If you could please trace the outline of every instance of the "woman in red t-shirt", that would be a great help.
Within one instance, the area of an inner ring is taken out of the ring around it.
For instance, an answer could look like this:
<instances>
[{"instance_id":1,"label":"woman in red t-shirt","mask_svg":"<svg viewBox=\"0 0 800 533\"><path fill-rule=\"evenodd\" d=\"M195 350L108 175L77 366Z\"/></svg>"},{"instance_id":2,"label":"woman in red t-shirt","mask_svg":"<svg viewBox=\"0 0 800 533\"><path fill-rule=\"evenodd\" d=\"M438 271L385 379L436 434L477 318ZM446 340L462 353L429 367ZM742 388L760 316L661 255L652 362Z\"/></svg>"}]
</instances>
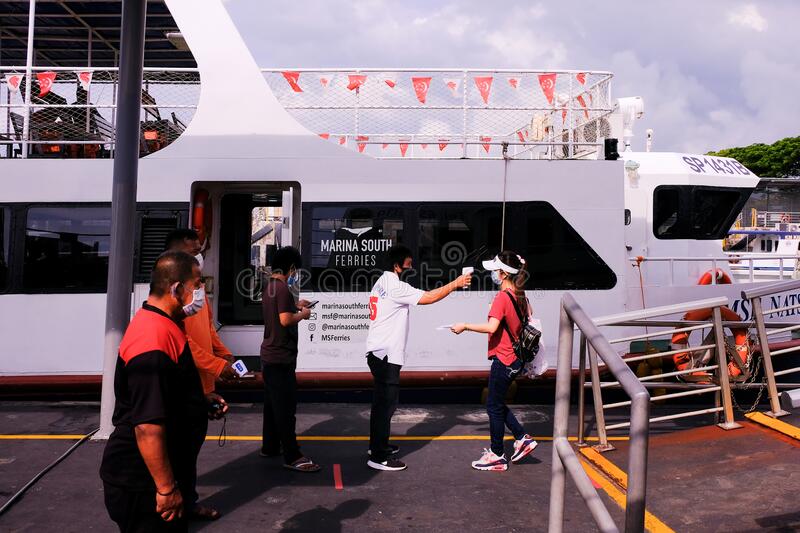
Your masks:
<instances>
[{"instance_id":1,"label":"woman in red t-shirt","mask_svg":"<svg viewBox=\"0 0 800 533\"><path fill-rule=\"evenodd\" d=\"M510 385L520 373L524 365L514 354L512 343L517 337L521 327L520 316L530 316L531 310L524 292L524 285L528 275L526 264L523 258L511 251L503 251L491 260L483 261L483 267L492 272L492 280L501 289L494 299L488 315L488 322L479 324L456 323L450 329L457 334L467 331L488 334L488 357L492 362L490 371L486 406L490 422L491 447L483 453L479 460L472 462L472 467L478 470L507 470L509 461L505 457L503 440L506 426L511 431L515 439L511 462L516 463L532 452L538 444L523 428L505 402L505 397Z\"/></svg>"}]
</instances>

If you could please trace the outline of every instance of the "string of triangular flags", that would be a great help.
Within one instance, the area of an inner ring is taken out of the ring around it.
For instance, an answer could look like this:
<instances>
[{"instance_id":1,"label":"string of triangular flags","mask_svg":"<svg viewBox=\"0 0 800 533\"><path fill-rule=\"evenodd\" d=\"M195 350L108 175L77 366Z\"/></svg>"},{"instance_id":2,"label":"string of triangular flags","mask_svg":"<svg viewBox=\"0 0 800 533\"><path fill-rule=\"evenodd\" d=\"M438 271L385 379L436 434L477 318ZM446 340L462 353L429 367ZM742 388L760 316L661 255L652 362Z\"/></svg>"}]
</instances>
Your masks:
<instances>
[{"instance_id":1,"label":"string of triangular flags","mask_svg":"<svg viewBox=\"0 0 800 533\"><path fill-rule=\"evenodd\" d=\"M549 104L553 106L556 99L556 85L559 73L543 73L537 75L538 83L541 90ZM421 104L426 104L427 96L431 86L433 77L411 77L411 83L416 97ZM472 79L484 103L488 106L495 76L476 76ZM364 74L348 74L345 86L347 90L358 92L365 86L368 76ZM301 71L282 71L281 73L292 90L297 93L305 92L300 83ZM456 78L444 77L442 81L453 97L458 97L463 78ZM394 73L377 75L378 79L391 89L395 89L397 85L397 77ZM334 74L325 73L318 75L319 82L323 89L329 89L333 84ZM510 75L505 78L509 86L514 90L519 90L522 85L523 77L518 75ZM585 86L587 73L580 72L575 75L575 79L581 84ZM588 116L587 106L582 94L575 98ZM559 107L566 108L566 103L558 102ZM591 93L587 93L591 103Z\"/></svg>"},{"instance_id":2,"label":"string of triangular flags","mask_svg":"<svg viewBox=\"0 0 800 533\"><path fill-rule=\"evenodd\" d=\"M57 78L58 74L52 71L36 72L36 76L39 86L39 97L43 97L50 92ZM5 81L9 91L12 93L19 91L26 74L12 73L5 74ZM93 71L77 71L74 72L83 90L88 90L92 80Z\"/></svg>"}]
</instances>

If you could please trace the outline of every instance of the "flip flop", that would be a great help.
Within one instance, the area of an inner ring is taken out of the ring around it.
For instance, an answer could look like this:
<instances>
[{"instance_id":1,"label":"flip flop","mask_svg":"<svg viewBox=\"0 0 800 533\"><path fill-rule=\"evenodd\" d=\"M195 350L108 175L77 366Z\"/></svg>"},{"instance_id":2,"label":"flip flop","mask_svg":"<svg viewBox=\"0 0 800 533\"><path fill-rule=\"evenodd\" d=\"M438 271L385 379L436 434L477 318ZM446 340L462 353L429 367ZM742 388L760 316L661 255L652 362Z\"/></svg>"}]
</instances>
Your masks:
<instances>
[{"instance_id":1,"label":"flip flop","mask_svg":"<svg viewBox=\"0 0 800 533\"><path fill-rule=\"evenodd\" d=\"M283 467L295 471L302 472L306 473L317 472L321 470L321 466L313 462L312 460L305 457L301 457L301 458L290 464L284 464Z\"/></svg>"},{"instance_id":2,"label":"flip flop","mask_svg":"<svg viewBox=\"0 0 800 533\"><path fill-rule=\"evenodd\" d=\"M189 515L189 520L206 521L216 521L221 517L221 513L217 510L213 508L198 505L193 508Z\"/></svg>"}]
</instances>

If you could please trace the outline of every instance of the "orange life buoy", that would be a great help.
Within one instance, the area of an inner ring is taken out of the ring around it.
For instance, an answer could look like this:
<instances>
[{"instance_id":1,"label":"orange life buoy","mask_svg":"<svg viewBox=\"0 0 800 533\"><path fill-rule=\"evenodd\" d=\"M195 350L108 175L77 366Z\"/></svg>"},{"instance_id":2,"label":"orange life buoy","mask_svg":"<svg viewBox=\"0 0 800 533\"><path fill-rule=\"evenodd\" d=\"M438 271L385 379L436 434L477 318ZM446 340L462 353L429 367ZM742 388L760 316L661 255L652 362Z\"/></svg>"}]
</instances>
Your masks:
<instances>
[{"instance_id":1,"label":"orange life buoy","mask_svg":"<svg viewBox=\"0 0 800 533\"><path fill-rule=\"evenodd\" d=\"M207 240L210 234L212 219L212 208L210 196L207 190L201 188L196 191L194 197L192 207L192 227L197 233L203 249L206 249Z\"/></svg>"},{"instance_id":2,"label":"orange life buoy","mask_svg":"<svg viewBox=\"0 0 800 533\"><path fill-rule=\"evenodd\" d=\"M781 223L790 223L791 219L789 213L783 213L780 220Z\"/></svg>"},{"instance_id":3,"label":"orange life buoy","mask_svg":"<svg viewBox=\"0 0 800 533\"><path fill-rule=\"evenodd\" d=\"M728 274L721 269L716 269L716 284L731 284L732 281ZM709 271L705 272L698 281L698 285L711 285L713 273L710 269Z\"/></svg>"},{"instance_id":4,"label":"orange life buoy","mask_svg":"<svg viewBox=\"0 0 800 533\"><path fill-rule=\"evenodd\" d=\"M747 328L731 328L734 338L735 348L743 363L747 365L750 352L748 342ZM682 320L691 321L707 321L712 315L712 308L705 308L687 312ZM679 352L672 357L677 370L687 370L691 368L692 360L689 352ZM689 332L679 332L672 335L671 344L688 347ZM721 307L722 320L729 321L741 321L741 317L728 307ZM733 280L723 271L718 268L716 272L718 284L731 284ZM743 372L735 362L731 362L727 364L730 377L739 377ZM712 271L707 271L698 281L698 285L710 285L712 277Z\"/></svg>"}]
</instances>

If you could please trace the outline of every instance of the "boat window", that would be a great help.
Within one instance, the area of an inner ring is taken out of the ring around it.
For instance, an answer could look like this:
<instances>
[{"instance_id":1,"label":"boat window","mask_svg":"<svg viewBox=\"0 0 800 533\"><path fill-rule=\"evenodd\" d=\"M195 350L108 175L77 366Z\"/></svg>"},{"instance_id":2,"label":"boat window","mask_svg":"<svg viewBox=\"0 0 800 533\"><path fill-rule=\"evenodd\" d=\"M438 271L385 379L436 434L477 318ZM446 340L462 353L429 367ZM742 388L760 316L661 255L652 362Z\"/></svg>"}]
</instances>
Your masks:
<instances>
[{"instance_id":1,"label":"boat window","mask_svg":"<svg viewBox=\"0 0 800 533\"><path fill-rule=\"evenodd\" d=\"M302 218L310 222L310 231L305 231L310 237L304 249L304 269L310 270L310 280L302 285L304 290L316 290L328 292L368 292L383 270L386 253L393 244L403 243L404 209L398 206L365 205L361 206L333 205L317 205L306 208L311 211Z\"/></svg>"},{"instance_id":2,"label":"boat window","mask_svg":"<svg viewBox=\"0 0 800 533\"><path fill-rule=\"evenodd\" d=\"M25 290L35 291L57 289L61 292L106 292L110 239L111 207L35 207L27 210L25 237L25 247L23 271L23 286Z\"/></svg>"},{"instance_id":3,"label":"boat window","mask_svg":"<svg viewBox=\"0 0 800 533\"><path fill-rule=\"evenodd\" d=\"M709 240L724 238L751 192L750 188L733 188L681 185L658 186L654 192L653 217L653 232L658 239L686 239Z\"/></svg>"},{"instance_id":4,"label":"boat window","mask_svg":"<svg viewBox=\"0 0 800 533\"><path fill-rule=\"evenodd\" d=\"M507 204L508 214L506 221L506 247L518 251L526 259L529 275L529 280L525 287L529 290L605 290L613 288L618 281L613 271L581 236L550 203L538 201Z\"/></svg>"},{"instance_id":5,"label":"boat window","mask_svg":"<svg viewBox=\"0 0 800 533\"><path fill-rule=\"evenodd\" d=\"M7 289L9 278L9 262L10 240L10 228L11 210L6 207L0 207L0 290Z\"/></svg>"},{"instance_id":6,"label":"boat window","mask_svg":"<svg viewBox=\"0 0 800 533\"><path fill-rule=\"evenodd\" d=\"M462 273L462 267L468 266L475 267L477 274L482 275L478 260L485 257L484 249L496 254L500 247L502 227L502 204L470 203L447 204L422 204L417 211L418 218L417 233L417 253L415 257L415 273L410 277L412 284L424 290L429 290L444 285ZM477 287L491 287L488 272L486 278L476 279Z\"/></svg>"}]
</instances>

